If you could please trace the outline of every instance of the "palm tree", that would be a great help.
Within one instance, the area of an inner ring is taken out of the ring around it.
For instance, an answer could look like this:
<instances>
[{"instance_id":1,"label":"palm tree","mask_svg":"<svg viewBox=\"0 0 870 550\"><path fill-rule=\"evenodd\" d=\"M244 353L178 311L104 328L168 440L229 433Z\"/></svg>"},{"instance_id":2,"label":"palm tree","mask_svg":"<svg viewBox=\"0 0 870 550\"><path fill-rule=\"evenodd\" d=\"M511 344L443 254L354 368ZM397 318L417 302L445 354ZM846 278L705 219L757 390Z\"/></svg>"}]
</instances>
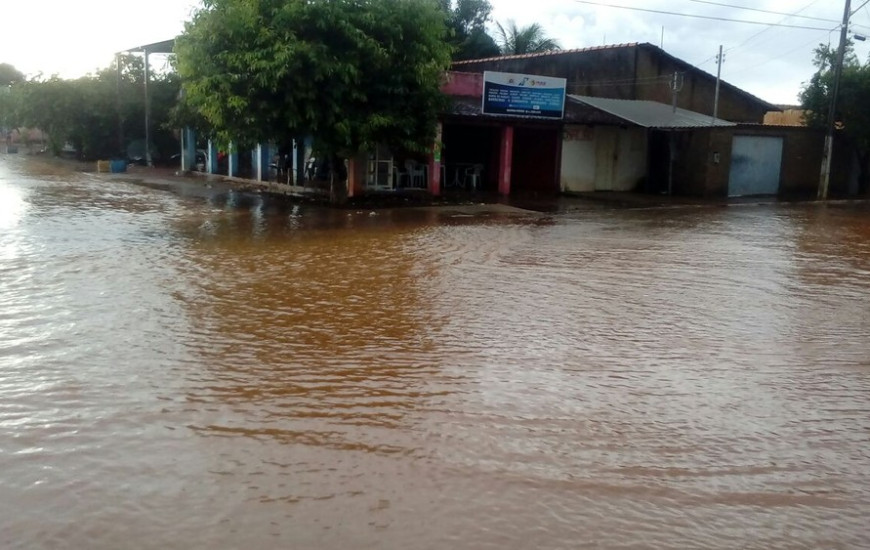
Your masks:
<instances>
[{"instance_id":1,"label":"palm tree","mask_svg":"<svg viewBox=\"0 0 870 550\"><path fill-rule=\"evenodd\" d=\"M514 20L508 20L506 28L497 22L497 41L502 54L511 55L545 52L562 49L558 41L547 37L543 28L540 24L534 23L519 29Z\"/></svg>"}]
</instances>

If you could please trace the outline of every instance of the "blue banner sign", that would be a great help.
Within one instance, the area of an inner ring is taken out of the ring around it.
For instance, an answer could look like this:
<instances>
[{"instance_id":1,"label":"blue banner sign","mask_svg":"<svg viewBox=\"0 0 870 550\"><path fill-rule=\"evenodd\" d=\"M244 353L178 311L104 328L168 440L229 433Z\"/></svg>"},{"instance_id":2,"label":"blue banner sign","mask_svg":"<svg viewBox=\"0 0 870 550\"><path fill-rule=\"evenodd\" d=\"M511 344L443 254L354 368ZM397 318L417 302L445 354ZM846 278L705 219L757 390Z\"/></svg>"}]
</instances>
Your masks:
<instances>
[{"instance_id":1,"label":"blue banner sign","mask_svg":"<svg viewBox=\"0 0 870 550\"><path fill-rule=\"evenodd\" d=\"M566 80L563 78L485 71L484 76L483 105L482 114L499 115L528 116L553 119L563 119L566 90Z\"/></svg>"}]
</instances>

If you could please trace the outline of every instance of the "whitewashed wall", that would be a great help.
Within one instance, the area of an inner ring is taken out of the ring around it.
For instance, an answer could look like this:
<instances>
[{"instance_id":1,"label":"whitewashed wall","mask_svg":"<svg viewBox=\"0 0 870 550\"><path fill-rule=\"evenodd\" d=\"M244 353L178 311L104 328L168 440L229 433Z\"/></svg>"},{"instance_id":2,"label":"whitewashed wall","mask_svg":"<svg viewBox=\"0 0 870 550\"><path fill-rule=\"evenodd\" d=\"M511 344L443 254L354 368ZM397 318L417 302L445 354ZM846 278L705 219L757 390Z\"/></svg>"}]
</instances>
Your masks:
<instances>
[{"instance_id":1,"label":"whitewashed wall","mask_svg":"<svg viewBox=\"0 0 870 550\"><path fill-rule=\"evenodd\" d=\"M648 142L646 128L621 128L613 126L596 126L567 125L563 133L563 142L561 172L561 188L563 192L620 191L628 191L637 190L640 182L647 175L648 161Z\"/></svg>"},{"instance_id":2,"label":"whitewashed wall","mask_svg":"<svg viewBox=\"0 0 870 550\"><path fill-rule=\"evenodd\" d=\"M563 132L563 140L561 170L561 188L563 192L590 192L595 190L596 157L595 134L595 128L589 126L567 125Z\"/></svg>"}]
</instances>

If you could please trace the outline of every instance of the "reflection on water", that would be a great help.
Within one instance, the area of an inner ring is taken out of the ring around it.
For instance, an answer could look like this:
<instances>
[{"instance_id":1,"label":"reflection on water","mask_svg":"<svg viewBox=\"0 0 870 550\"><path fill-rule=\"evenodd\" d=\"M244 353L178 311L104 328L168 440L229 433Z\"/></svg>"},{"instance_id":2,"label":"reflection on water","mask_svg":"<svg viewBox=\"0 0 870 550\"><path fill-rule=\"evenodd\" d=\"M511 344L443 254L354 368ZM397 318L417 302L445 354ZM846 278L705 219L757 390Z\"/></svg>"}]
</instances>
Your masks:
<instances>
[{"instance_id":1,"label":"reflection on water","mask_svg":"<svg viewBox=\"0 0 870 550\"><path fill-rule=\"evenodd\" d=\"M870 507L870 353L870 218L866 205L630 210L591 209L576 214L468 215L453 209L378 211L323 210L243 193L173 193L0 159L0 548L26 548L149 548L628 548L854 548L867 544Z\"/></svg>"}]
</instances>

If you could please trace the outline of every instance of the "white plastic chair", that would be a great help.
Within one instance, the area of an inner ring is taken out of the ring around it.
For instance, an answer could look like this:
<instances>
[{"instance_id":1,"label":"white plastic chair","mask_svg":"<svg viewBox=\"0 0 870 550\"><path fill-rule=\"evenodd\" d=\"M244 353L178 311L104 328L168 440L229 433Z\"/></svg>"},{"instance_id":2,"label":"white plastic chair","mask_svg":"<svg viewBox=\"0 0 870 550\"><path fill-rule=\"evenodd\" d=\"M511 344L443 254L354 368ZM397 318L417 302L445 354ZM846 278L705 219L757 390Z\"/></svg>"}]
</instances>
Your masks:
<instances>
[{"instance_id":1,"label":"white plastic chair","mask_svg":"<svg viewBox=\"0 0 870 550\"><path fill-rule=\"evenodd\" d=\"M466 187L467 187L470 181L471 184L471 190L476 191L480 183L481 175L483 168L483 164L474 164L474 165L466 169L465 172L464 182Z\"/></svg>"},{"instance_id":2,"label":"white plastic chair","mask_svg":"<svg viewBox=\"0 0 870 550\"><path fill-rule=\"evenodd\" d=\"M413 160L405 160L405 167L409 180L409 187L418 188L426 188L426 176L424 166Z\"/></svg>"}]
</instances>

